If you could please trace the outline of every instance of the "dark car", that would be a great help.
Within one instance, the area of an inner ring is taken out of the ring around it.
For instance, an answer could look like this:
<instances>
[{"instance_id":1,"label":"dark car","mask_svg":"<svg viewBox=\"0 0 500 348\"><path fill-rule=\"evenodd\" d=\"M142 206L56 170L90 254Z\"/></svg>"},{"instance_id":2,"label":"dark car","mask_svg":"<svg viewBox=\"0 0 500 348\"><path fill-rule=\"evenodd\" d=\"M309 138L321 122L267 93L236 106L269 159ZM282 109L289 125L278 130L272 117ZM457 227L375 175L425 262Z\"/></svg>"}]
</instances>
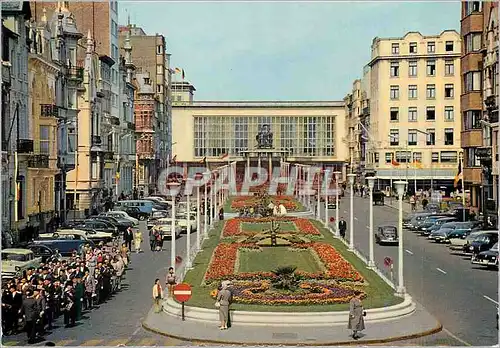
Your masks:
<instances>
[{"instance_id":1,"label":"dark car","mask_svg":"<svg viewBox=\"0 0 500 348\"><path fill-rule=\"evenodd\" d=\"M86 219L71 219L62 224L61 228L73 228L78 225L82 224L85 220Z\"/></svg>"},{"instance_id":2,"label":"dark car","mask_svg":"<svg viewBox=\"0 0 500 348\"><path fill-rule=\"evenodd\" d=\"M99 215L97 216L92 216L88 219L93 219L95 220L108 222L112 224L113 225L108 227L117 227L119 232L123 232L129 228L130 227L134 227L134 224L129 220L117 218L112 216Z\"/></svg>"},{"instance_id":3,"label":"dark car","mask_svg":"<svg viewBox=\"0 0 500 348\"><path fill-rule=\"evenodd\" d=\"M373 192L373 205L384 205L385 193L380 191L377 191Z\"/></svg>"},{"instance_id":4,"label":"dark car","mask_svg":"<svg viewBox=\"0 0 500 348\"><path fill-rule=\"evenodd\" d=\"M439 203L428 203L424 210L427 212L434 213L439 213L441 209Z\"/></svg>"},{"instance_id":5,"label":"dark car","mask_svg":"<svg viewBox=\"0 0 500 348\"><path fill-rule=\"evenodd\" d=\"M424 223L425 224L420 225L419 229L421 235L426 236L430 235L431 231L437 226L441 226L446 223L451 222L456 220L456 218L446 217L438 217L434 219L429 219L428 222Z\"/></svg>"},{"instance_id":6,"label":"dark car","mask_svg":"<svg viewBox=\"0 0 500 348\"><path fill-rule=\"evenodd\" d=\"M125 207L120 210L127 212L126 213L130 216L142 221L147 219L150 215L151 214L142 211L137 207Z\"/></svg>"},{"instance_id":7,"label":"dark car","mask_svg":"<svg viewBox=\"0 0 500 348\"><path fill-rule=\"evenodd\" d=\"M83 246L88 245L95 247L95 244L91 240L85 239L80 236L76 235L62 235L57 238L35 240L31 243L34 245L43 245L48 247L53 250L57 249L62 256L71 256L74 250L80 253L83 248Z\"/></svg>"},{"instance_id":8,"label":"dark car","mask_svg":"<svg viewBox=\"0 0 500 348\"><path fill-rule=\"evenodd\" d=\"M498 232L487 232L480 234L477 238L473 239L470 243L466 244L463 249L464 254L468 255L472 255L477 254L483 251L486 251L492 248L498 241Z\"/></svg>"},{"instance_id":9,"label":"dark car","mask_svg":"<svg viewBox=\"0 0 500 348\"><path fill-rule=\"evenodd\" d=\"M426 212L417 212L419 213L411 214L410 216L411 218L408 223L405 224L404 219L403 220L403 226L409 229L414 229L429 216L433 215L433 214Z\"/></svg>"},{"instance_id":10,"label":"dark car","mask_svg":"<svg viewBox=\"0 0 500 348\"><path fill-rule=\"evenodd\" d=\"M38 244L29 244L25 247L30 250L34 252L35 257L41 257L43 263L46 263L56 255L55 250L51 249L49 246Z\"/></svg>"},{"instance_id":11,"label":"dark car","mask_svg":"<svg viewBox=\"0 0 500 348\"><path fill-rule=\"evenodd\" d=\"M104 232L113 233L114 235L118 235L118 228L108 221L93 219L88 219L90 220L85 220L83 223L78 225L74 227L75 229L86 230L95 230Z\"/></svg>"},{"instance_id":12,"label":"dark car","mask_svg":"<svg viewBox=\"0 0 500 348\"><path fill-rule=\"evenodd\" d=\"M375 234L375 239L376 243L381 245L384 244L399 244L398 232L396 227L391 225L382 225L384 226L379 226L376 233Z\"/></svg>"},{"instance_id":13,"label":"dark car","mask_svg":"<svg viewBox=\"0 0 500 348\"><path fill-rule=\"evenodd\" d=\"M478 264L483 266L492 267L498 268L498 264L499 248L498 242L497 241L489 250L483 251L479 253L472 256L471 263L474 264Z\"/></svg>"}]
</instances>

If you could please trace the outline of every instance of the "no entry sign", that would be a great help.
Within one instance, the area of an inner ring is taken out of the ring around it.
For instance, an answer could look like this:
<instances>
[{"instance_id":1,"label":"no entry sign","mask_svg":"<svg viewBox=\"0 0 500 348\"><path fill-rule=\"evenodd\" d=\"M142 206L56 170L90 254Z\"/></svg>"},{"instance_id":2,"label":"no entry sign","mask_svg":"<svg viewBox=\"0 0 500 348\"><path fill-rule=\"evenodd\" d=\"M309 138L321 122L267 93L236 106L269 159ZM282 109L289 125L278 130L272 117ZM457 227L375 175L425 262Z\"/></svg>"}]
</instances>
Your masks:
<instances>
[{"instance_id":1,"label":"no entry sign","mask_svg":"<svg viewBox=\"0 0 500 348\"><path fill-rule=\"evenodd\" d=\"M385 257L384 260L384 265L387 267L391 266L393 262L393 260L389 257Z\"/></svg>"},{"instance_id":2,"label":"no entry sign","mask_svg":"<svg viewBox=\"0 0 500 348\"><path fill-rule=\"evenodd\" d=\"M190 285L185 283L181 283L174 286L173 293L176 300L180 302L185 302L189 300L191 298L192 294L192 290Z\"/></svg>"},{"instance_id":3,"label":"no entry sign","mask_svg":"<svg viewBox=\"0 0 500 348\"><path fill-rule=\"evenodd\" d=\"M335 222L335 218L334 217L330 217L329 221L330 219L330 222Z\"/></svg>"}]
</instances>

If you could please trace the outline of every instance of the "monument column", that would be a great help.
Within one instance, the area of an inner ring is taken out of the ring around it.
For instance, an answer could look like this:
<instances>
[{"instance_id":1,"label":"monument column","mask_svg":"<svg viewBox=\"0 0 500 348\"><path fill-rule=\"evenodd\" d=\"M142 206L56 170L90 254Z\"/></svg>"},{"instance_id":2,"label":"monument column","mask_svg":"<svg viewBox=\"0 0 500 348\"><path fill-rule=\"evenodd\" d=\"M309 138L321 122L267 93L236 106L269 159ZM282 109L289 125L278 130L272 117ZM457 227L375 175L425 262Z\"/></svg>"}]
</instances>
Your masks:
<instances>
[{"instance_id":1,"label":"monument column","mask_svg":"<svg viewBox=\"0 0 500 348\"><path fill-rule=\"evenodd\" d=\"M268 179L269 183L271 181L273 172L272 173L273 168L272 161L272 153L268 153Z\"/></svg>"},{"instance_id":2,"label":"monument column","mask_svg":"<svg viewBox=\"0 0 500 348\"><path fill-rule=\"evenodd\" d=\"M244 173L245 180L248 180L249 179L250 165L250 153L247 153L247 157L246 166L245 175Z\"/></svg>"}]
</instances>

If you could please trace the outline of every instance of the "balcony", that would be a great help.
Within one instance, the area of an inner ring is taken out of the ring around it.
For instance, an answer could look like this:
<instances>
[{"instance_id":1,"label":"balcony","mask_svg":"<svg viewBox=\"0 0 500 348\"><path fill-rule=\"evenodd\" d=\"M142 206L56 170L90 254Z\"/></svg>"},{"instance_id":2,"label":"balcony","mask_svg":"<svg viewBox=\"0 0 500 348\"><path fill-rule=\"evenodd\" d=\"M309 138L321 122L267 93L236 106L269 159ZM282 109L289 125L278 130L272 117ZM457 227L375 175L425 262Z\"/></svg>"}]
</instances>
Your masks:
<instances>
[{"instance_id":1,"label":"balcony","mask_svg":"<svg viewBox=\"0 0 500 348\"><path fill-rule=\"evenodd\" d=\"M29 139L18 139L17 144L17 152L21 154L33 153L34 145L34 144L33 140Z\"/></svg>"},{"instance_id":2,"label":"balcony","mask_svg":"<svg viewBox=\"0 0 500 348\"><path fill-rule=\"evenodd\" d=\"M482 131L481 129L473 129L461 132L461 147L463 148L474 147L478 147L482 146L483 142Z\"/></svg>"},{"instance_id":3,"label":"balcony","mask_svg":"<svg viewBox=\"0 0 500 348\"><path fill-rule=\"evenodd\" d=\"M68 79L82 82L84 78L84 68L82 67L68 67L67 71L68 73Z\"/></svg>"},{"instance_id":4,"label":"balcony","mask_svg":"<svg viewBox=\"0 0 500 348\"><path fill-rule=\"evenodd\" d=\"M135 131L136 129L135 124L132 122L127 122L127 128L132 131Z\"/></svg>"},{"instance_id":5,"label":"balcony","mask_svg":"<svg viewBox=\"0 0 500 348\"><path fill-rule=\"evenodd\" d=\"M108 151L103 153L103 157L104 161L114 161L114 152Z\"/></svg>"},{"instance_id":6,"label":"balcony","mask_svg":"<svg viewBox=\"0 0 500 348\"><path fill-rule=\"evenodd\" d=\"M2 62L2 82L7 84L10 85L11 83L11 66L9 62Z\"/></svg>"},{"instance_id":7,"label":"balcony","mask_svg":"<svg viewBox=\"0 0 500 348\"><path fill-rule=\"evenodd\" d=\"M36 155L31 155L28 159L28 168L49 168L49 156L44 154L38 154Z\"/></svg>"},{"instance_id":8,"label":"balcony","mask_svg":"<svg viewBox=\"0 0 500 348\"><path fill-rule=\"evenodd\" d=\"M101 136L92 136L92 145L98 146L102 144Z\"/></svg>"},{"instance_id":9,"label":"balcony","mask_svg":"<svg viewBox=\"0 0 500 348\"><path fill-rule=\"evenodd\" d=\"M467 166L464 170L463 177L464 175L464 181L470 183L480 185L482 182L482 170L481 168L473 167L467 168Z\"/></svg>"},{"instance_id":10,"label":"balcony","mask_svg":"<svg viewBox=\"0 0 500 348\"><path fill-rule=\"evenodd\" d=\"M362 115L365 116L369 115L370 113L370 106L366 106L368 107L364 107L362 110Z\"/></svg>"},{"instance_id":11,"label":"balcony","mask_svg":"<svg viewBox=\"0 0 500 348\"><path fill-rule=\"evenodd\" d=\"M40 104L40 115L41 117L54 118L58 118L59 116L59 107L55 105L51 104Z\"/></svg>"}]
</instances>

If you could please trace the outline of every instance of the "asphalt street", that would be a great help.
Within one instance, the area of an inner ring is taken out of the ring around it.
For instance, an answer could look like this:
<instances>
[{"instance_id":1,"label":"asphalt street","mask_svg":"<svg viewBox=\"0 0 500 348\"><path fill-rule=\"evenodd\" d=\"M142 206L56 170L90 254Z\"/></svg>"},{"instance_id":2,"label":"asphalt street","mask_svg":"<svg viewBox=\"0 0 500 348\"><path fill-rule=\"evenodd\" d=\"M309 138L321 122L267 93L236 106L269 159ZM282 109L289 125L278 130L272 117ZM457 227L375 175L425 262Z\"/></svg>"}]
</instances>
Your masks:
<instances>
[{"instance_id":1,"label":"asphalt street","mask_svg":"<svg viewBox=\"0 0 500 348\"><path fill-rule=\"evenodd\" d=\"M445 245L432 242L408 230L403 231L404 261L404 285L408 293L440 321L444 328L443 332L452 338L449 342L459 345L491 345L498 344L498 331L496 327L496 317L498 302L498 273L472 264L468 258L450 254ZM356 249L368 259L369 253L369 198L354 197L354 244ZM398 285L398 246L381 246L374 244L374 260L378 268L390 278L390 269L384 265L384 259L389 256L393 261L393 272L394 280ZM373 206L374 232L378 226L386 224L398 226L398 210L387 206ZM346 193L339 207L339 217L343 216L348 224L346 239L350 237L350 194ZM335 210L329 210L329 216L335 216ZM426 345L432 343L432 339L426 338ZM324 217L324 209L320 212Z\"/></svg>"}]
</instances>

